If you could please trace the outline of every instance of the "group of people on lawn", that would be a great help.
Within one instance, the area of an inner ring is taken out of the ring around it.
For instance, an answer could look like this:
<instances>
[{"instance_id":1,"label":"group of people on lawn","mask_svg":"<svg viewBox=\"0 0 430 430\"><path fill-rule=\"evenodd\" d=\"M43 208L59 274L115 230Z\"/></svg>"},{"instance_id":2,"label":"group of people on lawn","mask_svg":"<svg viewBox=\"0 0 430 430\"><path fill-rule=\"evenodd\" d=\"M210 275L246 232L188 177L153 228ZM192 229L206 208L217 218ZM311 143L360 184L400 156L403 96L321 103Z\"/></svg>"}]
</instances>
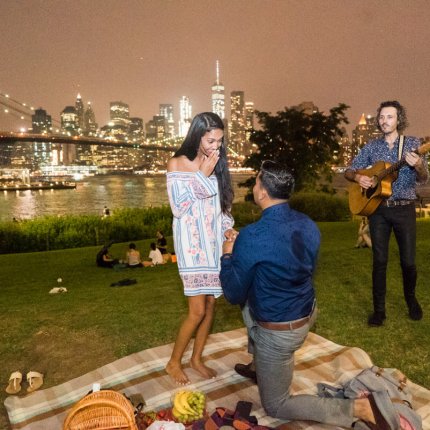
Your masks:
<instances>
[{"instance_id":1,"label":"group of people on lawn","mask_svg":"<svg viewBox=\"0 0 430 430\"><path fill-rule=\"evenodd\" d=\"M216 371L203 363L202 354L213 321L216 298L224 294L229 303L240 305L249 338L249 350L253 355L252 363L235 365L235 371L257 382L263 407L270 416L287 420L309 420L349 428L361 420L371 429L391 429L384 418L374 394L358 399L325 398L309 395L291 396L290 389L294 368L294 353L301 347L317 317L317 306L313 280L320 244L320 233L316 224L307 216L290 208L288 200L294 188L294 178L284 165L272 160L263 161L253 191L254 202L262 209L261 219L237 232L233 227L234 221L231 215L233 192L227 162L227 153L222 119L214 113L206 112L194 117L184 142L167 164L167 189L173 216L173 236L179 272L188 301L188 312L180 327L166 371L176 383L182 385L191 383L182 366L182 358L191 338L195 336L190 366L206 378L216 377ZM410 319L422 319L422 310L415 295L416 279L415 254L415 185L427 181L428 171L425 157L418 152L419 139L407 136L399 149L400 134L406 126L405 110L397 101L381 102L376 118L381 137L366 144L344 175L348 180L357 182L364 190L376 186L361 170L380 160L395 162L402 156L404 162L390 197L385 199L369 218L373 258L373 311L368 320L369 326L380 327L385 319L386 274L389 237L393 230L399 247L405 297Z\"/></svg>"},{"instance_id":2,"label":"group of people on lawn","mask_svg":"<svg viewBox=\"0 0 430 430\"><path fill-rule=\"evenodd\" d=\"M135 243L130 243L124 260L113 258L109 253L108 247L104 247L97 255L96 262L99 267L104 267L111 268L119 264L129 268L146 267L152 267L158 265L164 264L169 260L170 255L167 251L167 242L162 231L157 231L157 243L153 242L150 245L150 251L148 256L148 260L142 260L141 253L137 248Z\"/></svg>"}]
</instances>

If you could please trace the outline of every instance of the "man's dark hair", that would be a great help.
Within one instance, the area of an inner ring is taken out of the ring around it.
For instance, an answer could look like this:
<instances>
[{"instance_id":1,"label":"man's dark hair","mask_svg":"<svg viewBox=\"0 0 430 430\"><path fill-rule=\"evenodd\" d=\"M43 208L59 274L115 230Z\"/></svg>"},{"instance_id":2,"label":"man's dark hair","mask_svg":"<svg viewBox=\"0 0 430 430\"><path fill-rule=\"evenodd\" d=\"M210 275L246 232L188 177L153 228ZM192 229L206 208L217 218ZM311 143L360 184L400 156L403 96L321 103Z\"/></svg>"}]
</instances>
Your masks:
<instances>
[{"instance_id":1,"label":"man's dark hair","mask_svg":"<svg viewBox=\"0 0 430 430\"><path fill-rule=\"evenodd\" d=\"M376 125L379 131L383 131L382 130L379 123L379 117L382 109L388 107L392 107L396 109L397 113L397 121L398 119L397 131L402 132L407 128L409 124L407 118L406 111L405 107L401 105L398 101L386 101L381 103L377 111L376 117L375 122L376 120Z\"/></svg>"},{"instance_id":2,"label":"man's dark hair","mask_svg":"<svg viewBox=\"0 0 430 430\"><path fill-rule=\"evenodd\" d=\"M150 247L152 250L156 250L156 245L153 241L151 244L150 242Z\"/></svg>"},{"instance_id":3,"label":"man's dark hair","mask_svg":"<svg viewBox=\"0 0 430 430\"><path fill-rule=\"evenodd\" d=\"M288 199L294 190L294 178L284 165L270 160L267 160L262 163L259 177L262 185L271 198L284 199Z\"/></svg>"},{"instance_id":4,"label":"man's dark hair","mask_svg":"<svg viewBox=\"0 0 430 430\"><path fill-rule=\"evenodd\" d=\"M136 247L135 243L130 243L129 245L129 249L136 249Z\"/></svg>"}]
</instances>

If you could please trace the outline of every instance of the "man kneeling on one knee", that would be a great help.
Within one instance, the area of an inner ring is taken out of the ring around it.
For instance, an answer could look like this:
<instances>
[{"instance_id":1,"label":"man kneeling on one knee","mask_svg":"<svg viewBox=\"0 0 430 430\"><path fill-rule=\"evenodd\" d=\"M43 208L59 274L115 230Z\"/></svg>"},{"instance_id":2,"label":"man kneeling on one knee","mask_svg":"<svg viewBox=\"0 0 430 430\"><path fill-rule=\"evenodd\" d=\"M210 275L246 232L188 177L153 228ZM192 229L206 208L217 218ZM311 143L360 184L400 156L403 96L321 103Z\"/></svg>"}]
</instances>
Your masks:
<instances>
[{"instance_id":1,"label":"man kneeling on one knee","mask_svg":"<svg viewBox=\"0 0 430 430\"><path fill-rule=\"evenodd\" d=\"M309 395L290 396L289 392L294 370L294 354L304 342L317 314L313 277L317 261L320 243L320 232L315 223L307 216L290 208L288 202L294 186L294 179L282 164L265 160L257 177L253 192L255 203L263 210L261 220L242 229L236 240L232 239L224 242L220 277L225 297L230 303L241 305L250 340L250 350L254 355L255 372L262 404L269 415L277 418L289 420L310 420L349 428L358 420L366 421L371 427L375 422L375 415L379 415L371 405L371 399L361 399L357 400L325 398ZM241 366L247 368L252 375L250 366Z\"/></svg>"}]
</instances>

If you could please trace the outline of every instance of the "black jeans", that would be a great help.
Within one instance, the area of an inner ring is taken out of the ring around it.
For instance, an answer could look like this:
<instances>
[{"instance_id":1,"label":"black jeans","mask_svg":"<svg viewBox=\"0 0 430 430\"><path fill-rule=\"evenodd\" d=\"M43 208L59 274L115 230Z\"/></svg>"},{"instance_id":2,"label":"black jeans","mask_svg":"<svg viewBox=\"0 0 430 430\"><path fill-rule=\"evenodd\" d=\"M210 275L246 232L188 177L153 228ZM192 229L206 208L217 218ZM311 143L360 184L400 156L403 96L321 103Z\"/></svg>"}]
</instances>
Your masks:
<instances>
[{"instance_id":1,"label":"black jeans","mask_svg":"<svg viewBox=\"0 0 430 430\"><path fill-rule=\"evenodd\" d=\"M369 223L373 254L373 269L372 276L374 312L385 312L386 278L386 272L388 260L390 235L393 230L398 245L403 278L403 286L405 299L408 304L415 298L415 291L417 275L415 262L416 246L416 218L415 205L413 203L403 206L387 207L380 205L374 213L369 218Z\"/></svg>"}]
</instances>

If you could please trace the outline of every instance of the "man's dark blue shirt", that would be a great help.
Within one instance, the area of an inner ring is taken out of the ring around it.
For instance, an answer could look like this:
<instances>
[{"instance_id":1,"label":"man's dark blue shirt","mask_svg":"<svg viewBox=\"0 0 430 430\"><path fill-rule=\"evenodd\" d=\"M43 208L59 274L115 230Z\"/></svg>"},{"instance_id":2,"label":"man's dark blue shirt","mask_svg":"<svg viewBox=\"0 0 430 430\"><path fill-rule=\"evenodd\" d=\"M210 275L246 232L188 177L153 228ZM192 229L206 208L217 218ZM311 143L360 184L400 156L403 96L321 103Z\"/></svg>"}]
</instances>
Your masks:
<instances>
[{"instance_id":1,"label":"man's dark blue shirt","mask_svg":"<svg viewBox=\"0 0 430 430\"><path fill-rule=\"evenodd\" d=\"M233 304L243 304L248 301L251 312L256 321L281 322L292 321L310 315L315 297L312 279L316 265L320 243L320 233L315 223L307 216L290 208L287 202L264 209L260 220L242 229L234 245L233 253L222 256L220 279L226 299Z\"/></svg>"}]
</instances>

